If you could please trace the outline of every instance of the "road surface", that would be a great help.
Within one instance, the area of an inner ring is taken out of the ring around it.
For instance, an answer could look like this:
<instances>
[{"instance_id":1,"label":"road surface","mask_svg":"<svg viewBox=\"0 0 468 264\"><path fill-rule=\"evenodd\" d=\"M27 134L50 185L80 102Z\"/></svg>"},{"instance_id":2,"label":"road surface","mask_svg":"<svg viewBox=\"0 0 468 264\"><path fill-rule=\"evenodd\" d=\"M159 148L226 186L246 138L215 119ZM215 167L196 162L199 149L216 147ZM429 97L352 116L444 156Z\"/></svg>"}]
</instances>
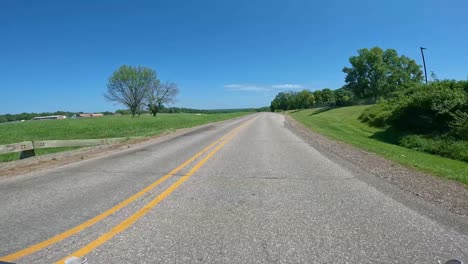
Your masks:
<instances>
[{"instance_id":1,"label":"road surface","mask_svg":"<svg viewBox=\"0 0 468 264\"><path fill-rule=\"evenodd\" d=\"M69 255L85 255L90 264L101 263L434 263L452 258L468 261L468 237L460 231L438 222L361 180L353 169L317 151L286 127L282 115L271 113L261 113L202 127L182 136L107 156L34 173L1 179L0 185L1 260L18 263L51 263L64 260Z\"/></svg>"}]
</instances>

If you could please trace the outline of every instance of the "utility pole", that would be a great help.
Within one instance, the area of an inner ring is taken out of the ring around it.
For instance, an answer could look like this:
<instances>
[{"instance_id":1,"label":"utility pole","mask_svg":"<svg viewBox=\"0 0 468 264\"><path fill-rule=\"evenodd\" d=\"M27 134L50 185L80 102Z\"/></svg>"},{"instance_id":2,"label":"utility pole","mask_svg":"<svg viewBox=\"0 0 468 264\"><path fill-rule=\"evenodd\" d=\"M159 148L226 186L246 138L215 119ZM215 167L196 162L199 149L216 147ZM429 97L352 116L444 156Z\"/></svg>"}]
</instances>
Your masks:
<instances>
[{"instance_id":1,"label":"utility pole","mask_svg":"<svg viewBox=\"0 0 468 264\"><path fill-rule=\"evenodd\" d=\"M420 47L421 52L423 61L425 76L425 80L426 86L428 82L427 78L426 63L425 64L424 50L427 48Z\"/></svg>"}]
</instances>

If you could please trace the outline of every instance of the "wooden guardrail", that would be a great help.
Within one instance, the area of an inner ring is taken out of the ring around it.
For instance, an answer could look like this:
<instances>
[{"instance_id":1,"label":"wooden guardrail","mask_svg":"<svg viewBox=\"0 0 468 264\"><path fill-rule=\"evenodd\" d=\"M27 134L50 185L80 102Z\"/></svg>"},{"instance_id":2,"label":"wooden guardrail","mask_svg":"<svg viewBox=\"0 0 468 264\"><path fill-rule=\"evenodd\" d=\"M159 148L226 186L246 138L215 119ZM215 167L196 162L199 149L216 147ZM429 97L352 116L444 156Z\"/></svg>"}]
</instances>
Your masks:
<instances>
[{"instance_id":1,"label":"wooden guardrail","mask_svg":"<svg viewBox=\"0 0 468 264\"><path fill-rule=\"evenodd\" d=\"M31 141L24 141L26 142L12 143L13 144L0 145L0 154L2 154L14 152L26 151L29 150L34 149L33 142Z\"/></svg>"},{"instance_id":2,"label":"wooden guardrail","mask_svg":"<svg viewBox=\"0 0 468 264\"><path fill-rule=\"evenodd\" d=\"M69 147L81 147L102 145L121 142L129 139L127 138L105 138L103 139L87 139L65 140L48 140L26 141L17 143L13 143L4 145L0 145L0 154L12 153L17 152L21 152L20 159L35 156L35 149L46 148Z\"/></svg>"}]
</instances>

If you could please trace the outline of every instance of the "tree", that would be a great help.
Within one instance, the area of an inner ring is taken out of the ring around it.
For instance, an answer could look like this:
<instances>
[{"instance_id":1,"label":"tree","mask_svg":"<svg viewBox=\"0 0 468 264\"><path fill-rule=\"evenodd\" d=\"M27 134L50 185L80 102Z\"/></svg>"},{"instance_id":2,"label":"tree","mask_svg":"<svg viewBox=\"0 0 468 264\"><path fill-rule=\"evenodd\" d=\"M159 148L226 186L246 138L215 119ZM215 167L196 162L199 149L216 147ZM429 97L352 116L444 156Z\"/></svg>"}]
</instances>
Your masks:
<instances>
[{"instance_id":1,"label":"tree","mask_svg":"<svg viewBox=\"0 0 468 264\"><path fill-rule=\"evenodd\" d=\"M304 90L300 92L295 94L296 100L296 109L305 109L310 108L314 105L315 101L314 95L309 91L308 90Z\"/></svg>"},{"instance_id":2,"label":"tree","mask_svg":"<svg viewBox=\"0 0 468 264\"><path fill-rule=\"evenodd\" d=\"M430 75L431 79L431 82L438 82L440 81L435 72L433 71L432 70Z\"/></svg>"},{"instance_id":3,"label":"tree","mask_svg":"<svg viewBox=\"0 0 468 264\"><path fill-rule=\"evenodd\" d=\"M287 110L297 109L299 108L298 105L299 104L298 100L297 93L292 91L289 91L285 94L287 94Z\"/></svg>"},{"instance_id":4,"label":"tree","mask_svg":"<svg viewBox=\"0 0 468 264\"><path fill-rule=\"evenodd\" d=\"M313 92L313 94L315 99L315 103L318 105L320 105L324 103L323 100L322 92L321 90L317 90Z\"/></svg>"},{"instance_id":5,"label":"tree","mask_svg":"<svg viewBox=\"0 0 468 264\"><path fill-rule=\"evenodd\" d=\"M391 49L383 50L377 46L371 49L360 49L357 56L352 56L349 60L351 67L346 67L342 70L346 75L345 79L346 85L356 96L362 99L369 98L376 100L382 97L386 98L395 91L404 89L411 85L419 83L423 80L423 75L419 65L414 60L404 56L399 56L395 50Z\"/></svg>"},{"instance_id":6,"label":"tree","mask_svg":"<svg viewBox=\"0 0 468 264\"><path fill-rule=\"evenodd\" d=\"M159 81L157 77L157 73L153 70L149 68L140 66L131 66L123 65L111 75L108 81L107 88L107 93L104 94L105 98L111 101L122 104L128 107L133 117L137 114L140 116L144 101L148 94L154 87L159 85Z\"/></svg>"},{"instance_id":7,"label":"tree","mask_svg":"<svg viewBox=\"0 0 468 264\"><path fill-rule=\"evenodd\" d=\"M270 107L272 111L281 110L288 110L289 104L290 103L289 98L289 94L284 92L279 92L271 103Z\"/></svg>"},{"instance_id":8,"label":"tree","mask_svg":"<svg viewBox=\"0 0 468 264\"><path fill-rule=\"evenodd\" d=\"M124 115L130 114L129 110L125 109L119 109L115 111L115 114Z\"/></svg>"},{"instance_id":9,"label":"tree","mask_svg":"<svg viewBox=\"0 0 468 264\"><path fill-rule=\"evenodd\" d=\"M302 109L311 108L315 103L315 98L313 93L307 90L304 90L300 92L295 92L291 91L287 92L279 92L271 103L270 108L271 111L282 110Z\"/></svg>"},{"instance_id":10,"label":"tree","mask_svg":"<svg viewBox=\"0 0 468 264\"><path fill-rule=\"evenodd\" d=\"M272 101L270 105L270 111L273 112L274 112L279 109L279 105L277 100L275 99L273 100Z\"/></svg>"},{"instance_id":11,"label":"tree","mask_svg":"<svg viewBox=\"0 0 468 264\"><path fill-rule=\"evenodd\" d=\"M170 82L165 82L167 83L157 85L152 87L147 95L147 106L152 115L156 116L159 111L167 104L174 103L179 92L177 84Z\"/></svg>"},{"instance_id":12,"label":"tree","mask_svg":"<svg viewBox=\"0 0 468 264\"><path fill-rule=\"evenodd\" d=\"M341 88L334 91L335 97L335 105L338 106L347 106L351 105L353 96L352 92L348 89L344 88Z\"/></svg>"},{"instance_id":13,"label":"tree","mask_svg":"<svg viewBox=\"0 0 468 264\"><path fill-rule=\"evenodd\" d=\"M334 106L336 102L335 94L334 93L331 89L327 88L326 88L321 91L322 101L323 104L327 104L330 106Z\"/></svg>"}]
</instances>

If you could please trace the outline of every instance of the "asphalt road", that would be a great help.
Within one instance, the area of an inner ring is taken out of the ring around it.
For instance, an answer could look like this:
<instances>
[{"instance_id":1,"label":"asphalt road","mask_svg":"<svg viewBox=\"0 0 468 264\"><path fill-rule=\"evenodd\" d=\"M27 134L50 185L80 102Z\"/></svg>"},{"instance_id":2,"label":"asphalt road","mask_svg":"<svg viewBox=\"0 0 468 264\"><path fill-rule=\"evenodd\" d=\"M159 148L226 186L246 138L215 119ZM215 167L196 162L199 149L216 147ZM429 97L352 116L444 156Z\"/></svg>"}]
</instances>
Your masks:
<instances>
[{"instance_id":1,"label":"asphalt road","mask_svg":"<svg viewBox=\"0 0 468 264\"><path fill-rule=\"evenodd\" d=\"M71 255L86 256L89 264L102 263L432 263L453 258L468 261L468 236L446 224L442 224L361 180L354 170L316 150L284 126L284 116L272 113L262 113L199 128L187 134L105 157L85 161L40 172L0 179L0 256L0 260L18 263L53 263Z\"/></svg>"}]
</instances>

